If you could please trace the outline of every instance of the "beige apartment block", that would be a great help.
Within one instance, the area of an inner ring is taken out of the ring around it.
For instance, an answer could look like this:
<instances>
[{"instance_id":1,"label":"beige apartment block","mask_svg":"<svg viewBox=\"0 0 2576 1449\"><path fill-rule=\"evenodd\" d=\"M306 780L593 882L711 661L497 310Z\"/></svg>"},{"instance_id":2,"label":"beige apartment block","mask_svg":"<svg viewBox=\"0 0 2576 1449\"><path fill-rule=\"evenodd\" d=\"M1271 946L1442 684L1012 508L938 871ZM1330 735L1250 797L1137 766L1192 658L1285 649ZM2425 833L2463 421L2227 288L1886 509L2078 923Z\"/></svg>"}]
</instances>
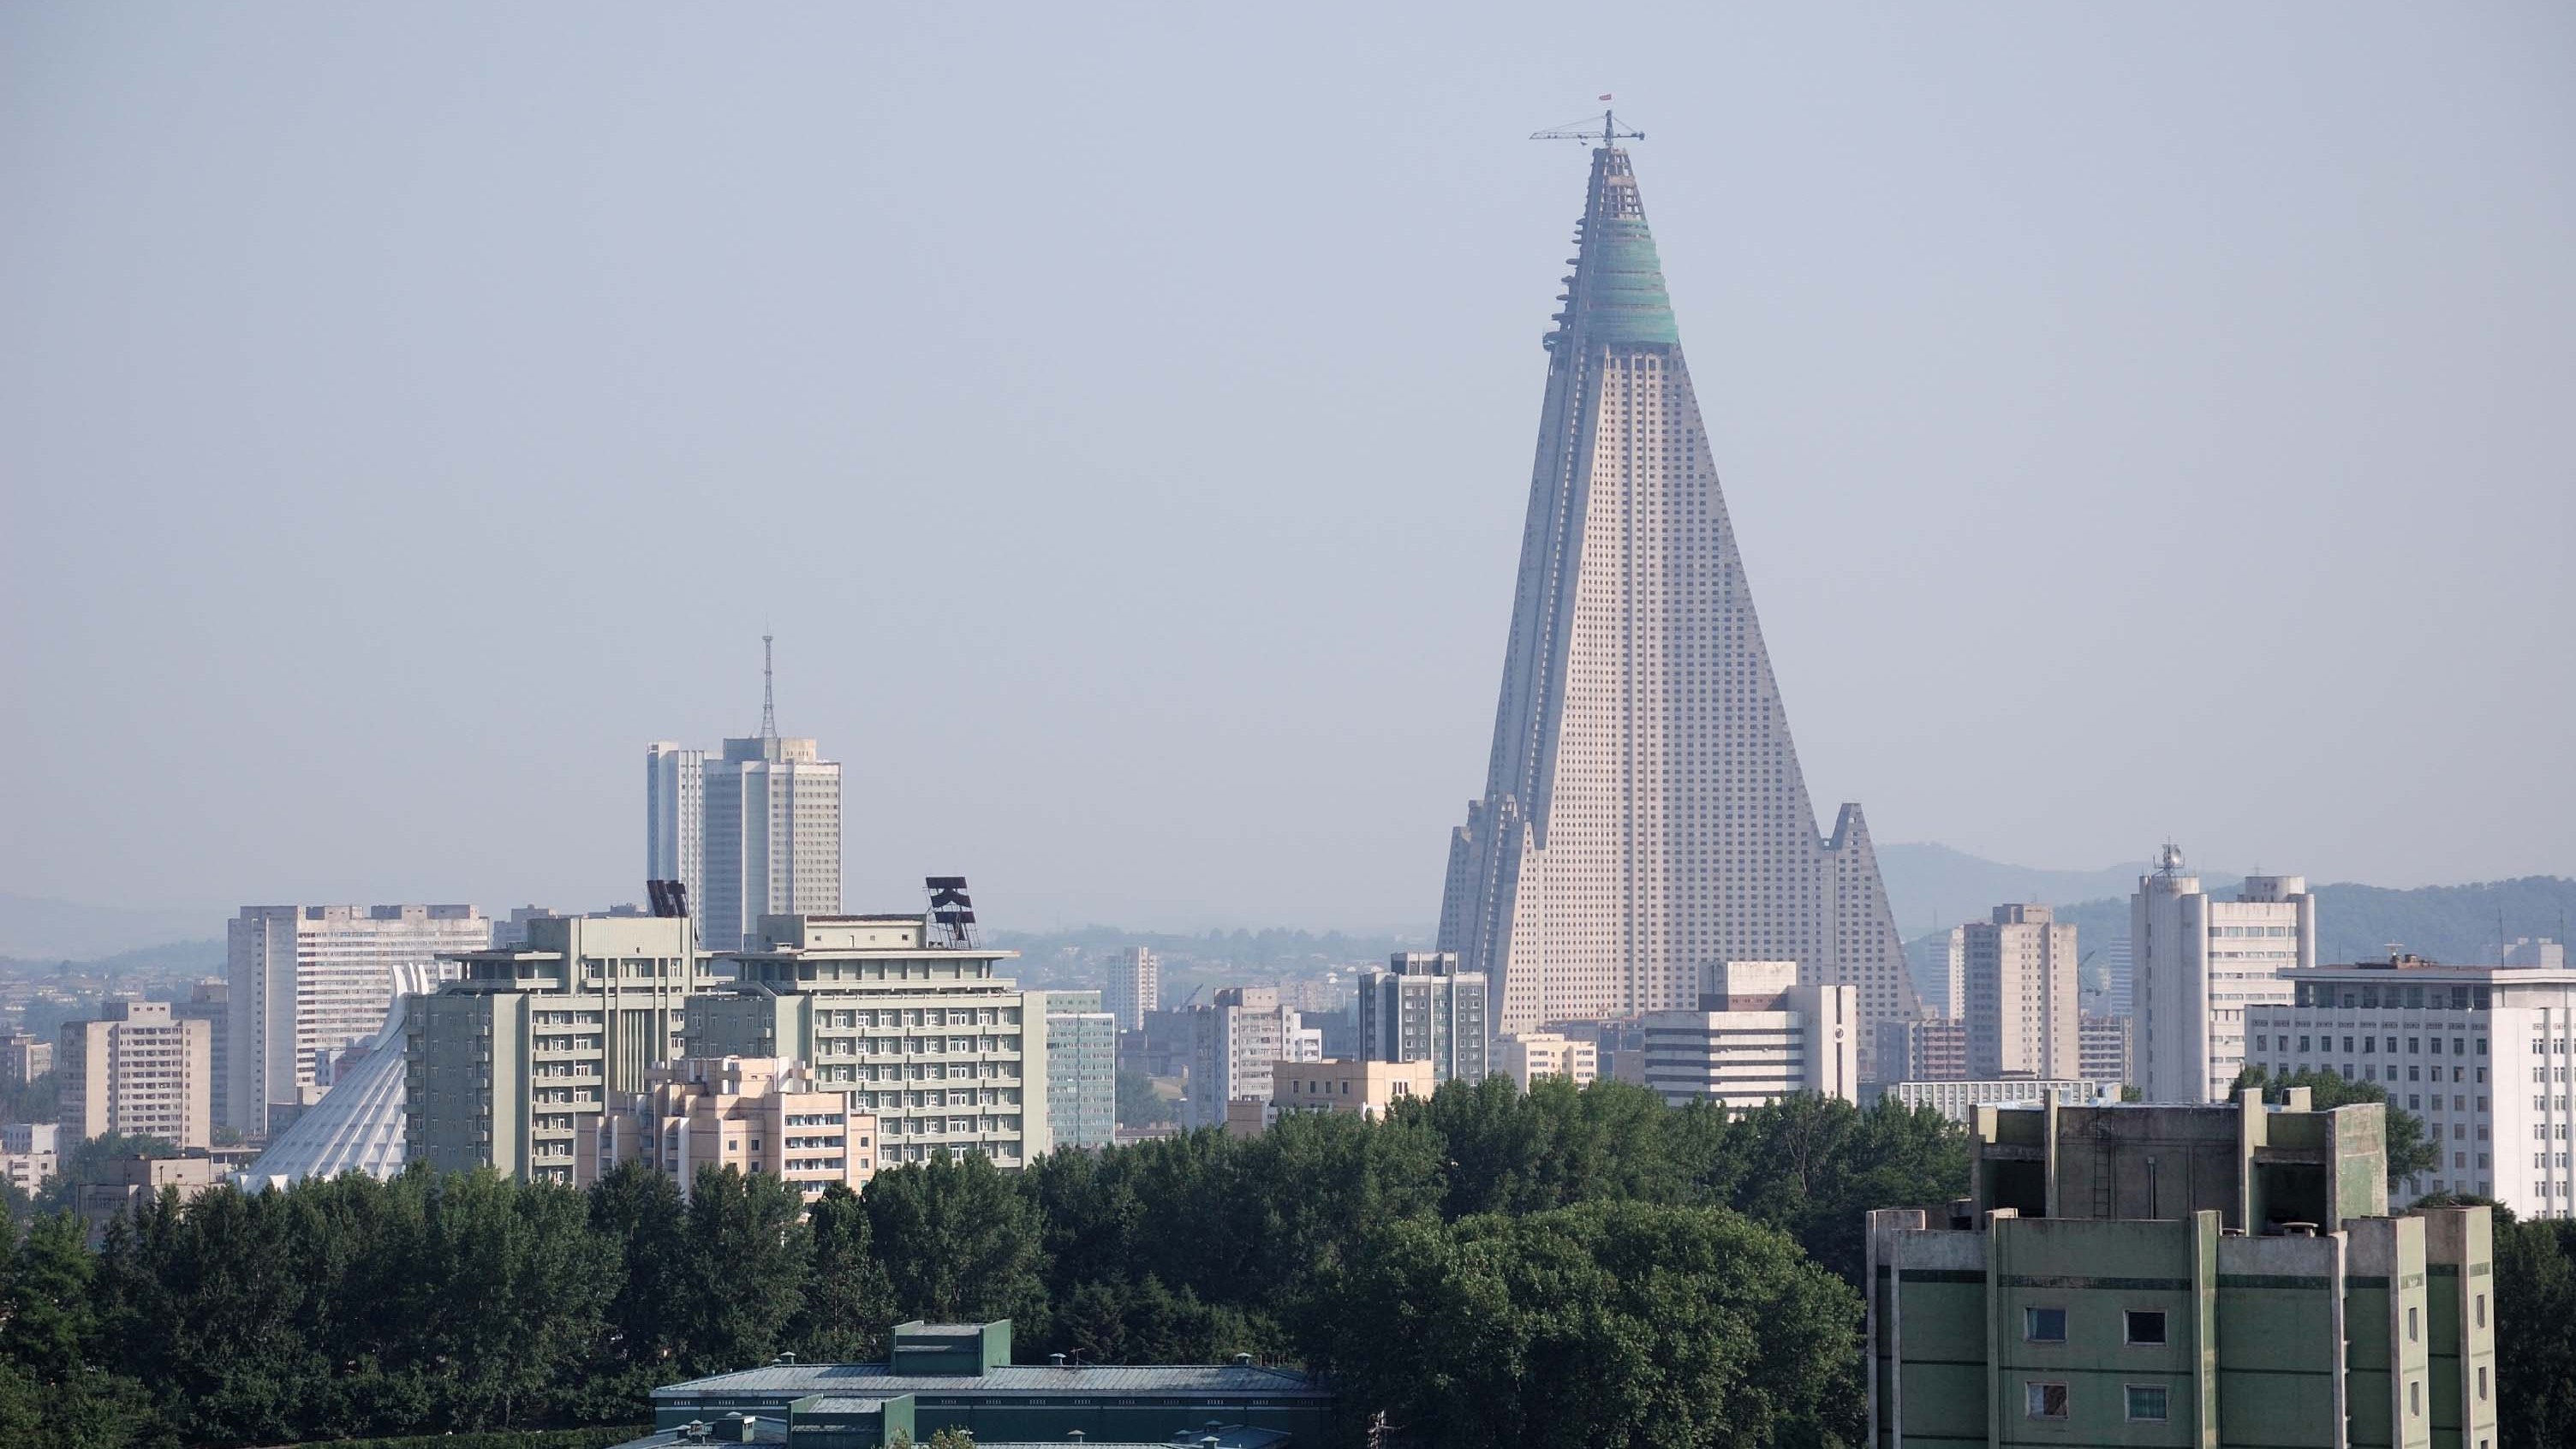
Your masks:
<instances>
[{"instance_id":1,"label":"beige apartment block","mask_svg":"<svg viewBox=\"0 0 2576 1449\"><path fill-rule=\"evenodd\" d=\"M211 1041L207 1022L175 1018L170 1002L113 1001L103 1005L101 1019L62 1025L57 1054L62 1136L72 1144L109 1133L160 1138L181 1147L205 1148L210 1138Z\"/></svg>"},{"instance_id":2,"label":"beige apartment block","mask_svg":"<svg viewBox=\"0 0 2576 1449\"><path fill-rule=\"evenodd\" d=\"M1595 1041L1569 1038L1553 1032L1527 1032L1501 1038L1496 1041L1496 1070L1512 1079L1525 1093L1537 1079L1552 1077L1565 1078L1578 1088L1590 1085L1598 1077L1598 1047Z\"/></svg>"},{"instance_id":3,"label":"beige apartment block","mask_svg":"<svg viewBox=\"0 0 2576 1449\"><path fill-rule=\"evenodd\" d=\"M1319 1111L1356 1115L1372 1119L1383 1116L1395 1102L1428 1098L1438 1085L1433 1062L1420 1059L1404 1062L1350 1060L1280 1061L1274 1063L1272 1104L1276 1112Z\"/></svg>"},{"instance_id":4,"label":"beige apartment block","mask_svg":"<svg viewBox=\"0 0 2576 1449\"><path fill-rule=\"evenodd\" d=\"M1990 1081L2015 1076L2063 1080L2076 1078L2080 1063L2079 997L2077 927L2055 922L2050 907L2033 903L1995 906L1989 921L1969 923L1959 929L1966 1008L1963 1014L1968 1044L1967 1078Z\"/></svg>"},{"instance_id":5,"label":"beige apartment block","mask_svg":"<svg viewBox=\"0 0 2576 1449\"><path fill-rule=\"evenodd\" d=\"M228 1079L223 1094L228 1124L247 1137L269 1133L271 1106L287 1108L284 1118L319 1098L316 1064L352 1044L369 1040L383 1027L400 982L456 974L440 964L448 954L484 949L492 944L492 922L470 905L456 904L245 906L227 926L227 977L219 1011L229 1042L223 1056ZM209 1001L191 1009L213 1018L217 1002Z\"/></svg>"},{"instance_id":6,"label":"beige apartment block","mask_svg":"<svg viewBox=\"0 0 2576 1449\"><path fill-rule=\"evenodd\" d=\"M596 1132L579 1139L574 1181L584 1186L627 1161L640 1161L671 1178L686 1199L700 1167L731 1168L742 1173L764 1172L795 1184L809 1202L836 1183L856 1191L874 1176L876 1123L872 1116L852 1111L842 1091L818 1089L801 1063L770 1058L692 1057L647 1069L647 1088L641 1093L614 1093Z\"/></svg>"},{"instance_id":7,"label":"beige apartment block","mask_svg":"<svg viewBox=\"0 0 2576 1449\"><path fill-rule=\"evenodd\" d=\"M2135 1081L2149 1103L2187 1103L2223 1100L2247 1059L2247 1010L2288 1005L2293 997L2288 972L2316 967L2316 901L2300 876L2248 876L2233 901L2211 897L2186 869L2181 849L2167 843L2154 873L2141 879L2132 903Z\"/></svg>"}]
</instances>

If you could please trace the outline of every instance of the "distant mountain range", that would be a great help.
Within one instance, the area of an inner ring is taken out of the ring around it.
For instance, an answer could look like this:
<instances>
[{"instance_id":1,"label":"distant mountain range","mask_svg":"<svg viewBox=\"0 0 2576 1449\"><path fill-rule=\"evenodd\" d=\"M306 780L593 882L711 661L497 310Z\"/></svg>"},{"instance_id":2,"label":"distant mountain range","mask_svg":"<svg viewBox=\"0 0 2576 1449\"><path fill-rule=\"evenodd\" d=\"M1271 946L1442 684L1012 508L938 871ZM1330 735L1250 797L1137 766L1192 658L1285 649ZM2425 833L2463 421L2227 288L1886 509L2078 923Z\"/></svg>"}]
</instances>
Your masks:
<instances>
[{"instance_id":1,"label":"distant mountain range","mask_svg":"<svg viewBox=\"0 0 2576 1449\"><path fill-rule=\"evenodd\" d=\"M89 960L180 942L222 938L226 914L195 910L89 904L0 892L0 957L31 961Z\"/></svg>"},{"instance_id":2,"label":"distant mountain range","mask_svg":"<svg viewBox=\"0 0 2576 1449\"><path fill-rule=\"evenodd\" d=\"M1937 843L1879 845L1876 852L1898 928L1910 939L1935 929L1987 918L1995 905L2014 902L2060 904L2116 897L2125 900L2140 877L2154 869L2149 862L2122 863L2095 870L2069 870L2016 866L1982 859ZM2241 877L2225 871L2202 871L2204 887L2215 890L2234 887Z\"/></svg>"}]
</instances>

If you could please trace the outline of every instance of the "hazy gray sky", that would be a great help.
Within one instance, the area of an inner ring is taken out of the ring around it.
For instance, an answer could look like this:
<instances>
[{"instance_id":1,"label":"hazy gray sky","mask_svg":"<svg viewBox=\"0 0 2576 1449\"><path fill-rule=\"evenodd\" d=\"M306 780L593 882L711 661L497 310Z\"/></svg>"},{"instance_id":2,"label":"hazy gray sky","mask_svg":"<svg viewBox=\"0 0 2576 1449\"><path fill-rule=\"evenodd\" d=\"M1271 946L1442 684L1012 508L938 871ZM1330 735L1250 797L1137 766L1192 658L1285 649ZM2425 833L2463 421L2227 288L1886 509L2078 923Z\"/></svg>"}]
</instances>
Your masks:
<instances>
[{"instance_id":1,"label":"hazy gray sky","mask_svg":"<svg viewBox=\"0 0 2576 1449\"><path fill-rule=\"evenodd\" d=\"M1447 833L1482 783L1556 286L1581 198L1583 151L1521 139L1612 92L1651 136L1633 151L1811 789L1866 804L1877 836L2062 867L2137 858L2167 833L2214 861L2397 885L2576 870L2570 623L2576 620L2576 9L2337 5L1265 7L5 6L0 12L0 876L26 893L149 904L415 898L587 905L640 895L641 744L752 730L762 628L778 633L780 723L846 763L850 905L910 906L924 872L965 871L1003 923L1418 923L1435 915Z\"/></svg>"}]
</instances>

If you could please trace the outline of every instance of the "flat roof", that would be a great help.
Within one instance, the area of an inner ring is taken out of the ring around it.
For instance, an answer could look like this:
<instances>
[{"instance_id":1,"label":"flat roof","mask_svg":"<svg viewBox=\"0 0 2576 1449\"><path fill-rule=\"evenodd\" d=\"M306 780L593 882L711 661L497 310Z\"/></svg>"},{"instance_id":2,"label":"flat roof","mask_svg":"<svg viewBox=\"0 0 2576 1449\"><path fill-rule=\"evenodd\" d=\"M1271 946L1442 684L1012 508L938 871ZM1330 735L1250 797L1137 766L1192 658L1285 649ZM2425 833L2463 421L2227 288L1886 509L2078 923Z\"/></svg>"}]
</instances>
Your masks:
<instances>
[{"instance_id":1,"label":"flat roof","mask_svg":"<svg viewBox=\"0 0 2576 1449\"><path fill-rule=\"evenodd\" d=\"M1171 1394L1218 1396L1331 1396L1308 1373L1253 1365L1109 1366L1004 1365L984 1374L897 1373L881 1362L857 1364L775 1364L672 1384L652 1390L654 1400L744 1395L804 1397L817 1394L883 1398L909 1393L925 1399L958 1395L1027 1396Z\"/></svg>"}]
</instances>

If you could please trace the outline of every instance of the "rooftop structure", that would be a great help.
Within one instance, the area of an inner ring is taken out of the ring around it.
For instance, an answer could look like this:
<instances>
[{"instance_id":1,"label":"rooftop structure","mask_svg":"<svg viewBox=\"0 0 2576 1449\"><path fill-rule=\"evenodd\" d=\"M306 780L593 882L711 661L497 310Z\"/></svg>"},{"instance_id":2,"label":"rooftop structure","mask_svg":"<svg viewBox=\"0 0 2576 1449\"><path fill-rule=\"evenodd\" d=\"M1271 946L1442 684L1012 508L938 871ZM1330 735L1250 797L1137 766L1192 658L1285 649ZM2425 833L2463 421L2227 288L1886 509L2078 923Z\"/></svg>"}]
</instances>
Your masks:
<instances>
[{"instance_id":1,"label":"rooftop structure","mask_svg":"<svg viewBox=\"0 0 2576 1449\"><path fill-rule=\"evenodd\" d=\"M866 1437L872 1415L880 1435L894 1428L883 1416L910 1414L908 1433L924 1440L939 1428L964 1427L980 1445L1043 1440L1062 1445L1077 1430L1087 1444L1138 1443L1169 1449L1183 1430L1195 1446L1214 1425L1224 1438L1249 1449L1325 1444L1333 1404L1331 1392L1304 1372L1258 1366L1245 1354L1230 1364L1185 1366L1016 1365L1011 1362L1010 1323L909 1323L896 1326L887 1362L858 1364L778 1364L664 1386L652 1392L656 1430L665 1434L693 1422L717 1423L734 1414L784 1422L801 1410L815 1422L828 1412L842 1415L856 1437L837 1441L826 1449L873 1449L884 1440Z\"/></svg>"},{"instance_id":2,"label":"rooftop structure","mask_svg":"<svg viewBox=\"0 0 2576 1449\"><path fill-rule=\"evenodd\" d=\"M1491 983L1497 1033L1694 1006L1703 967L1731 959L1793 960L1805 985L1851 987L1861 1022L1915 1017L1919 1003L1859 807L1843 805L1830 836L1821 838L1718 479L1717 450L1698 404L1629 155L1608 133L1593 154L1586 206L1553 330L1525 530L1485 788L1451 838L1438 946Z\"/></svg>"}]
</instances>

